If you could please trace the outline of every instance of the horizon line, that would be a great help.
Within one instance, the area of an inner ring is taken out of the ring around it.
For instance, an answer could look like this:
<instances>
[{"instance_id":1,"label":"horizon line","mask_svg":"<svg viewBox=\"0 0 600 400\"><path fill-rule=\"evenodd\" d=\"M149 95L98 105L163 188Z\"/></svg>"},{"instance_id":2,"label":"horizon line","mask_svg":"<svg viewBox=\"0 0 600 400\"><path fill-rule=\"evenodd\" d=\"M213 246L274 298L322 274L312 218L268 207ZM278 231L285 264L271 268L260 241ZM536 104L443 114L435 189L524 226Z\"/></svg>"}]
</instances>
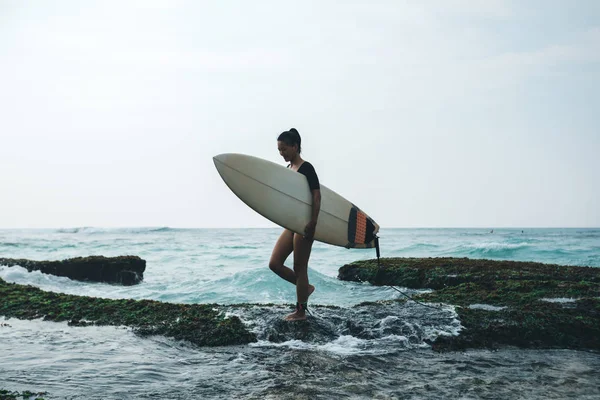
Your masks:
<instances>
[{"instance_id":1,"label":"horizon line","mask_svg":"<svg viewBox=\"0 0 600 400\"><path fill-rule=\"evenodd\" d=\"M180 230L189 229L273 229L286 229L278 226L270 227L260 227L255 226L245 227L219 227L215 226L205 227L188 227L166 226L159 225L149 226L86 226L70 226L48 227L0 227L0 230L35 230L58 229L176 229ZM600 229L600 226L493 226L488 226L409 226L379 227L382 229L484 229L488 230L505 229L594 229Z\"/></svg>"}]
</instances>

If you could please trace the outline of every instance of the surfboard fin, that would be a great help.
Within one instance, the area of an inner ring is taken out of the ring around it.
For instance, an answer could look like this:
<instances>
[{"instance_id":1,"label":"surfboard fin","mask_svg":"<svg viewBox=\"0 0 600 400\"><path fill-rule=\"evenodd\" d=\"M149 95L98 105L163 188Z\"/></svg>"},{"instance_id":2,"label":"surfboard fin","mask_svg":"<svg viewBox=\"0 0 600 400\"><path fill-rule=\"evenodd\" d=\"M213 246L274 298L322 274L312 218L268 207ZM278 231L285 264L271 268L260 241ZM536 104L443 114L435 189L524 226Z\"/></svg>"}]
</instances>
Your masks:
<instances>
[{"instance_id":1,"label":"surfboard fin","mask_svg":"<svg viewBox=\"0 0 600 400\"><path fill-rule=\"evenodd\" d=\"M376 252L378 267L380 266L380 254L379 239L377 235L375 235L374 239L375 249L376 247Z\"/></svg>"}]
</instances>

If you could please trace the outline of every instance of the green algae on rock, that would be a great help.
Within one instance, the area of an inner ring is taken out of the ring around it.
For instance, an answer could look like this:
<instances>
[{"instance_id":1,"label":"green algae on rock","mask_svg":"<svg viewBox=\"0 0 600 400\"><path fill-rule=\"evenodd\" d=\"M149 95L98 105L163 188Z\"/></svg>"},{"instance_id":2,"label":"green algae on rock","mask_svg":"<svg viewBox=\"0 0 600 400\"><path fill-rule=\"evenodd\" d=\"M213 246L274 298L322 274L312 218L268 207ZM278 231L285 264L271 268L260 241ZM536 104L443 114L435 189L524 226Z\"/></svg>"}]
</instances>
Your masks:
<instances>
[{"instance_id":1,"label":"green algae on rock","mask_svg":"<svg viewBox=\"0 0 600 400\"><path fill-rule=\"evenodd\" d=\"M353 281L365 281L375 285L401 286L416 289L434 289L434 292L421 294L414 298L419 301L440 302L455 305L462 324L465 328L458 337L440 337L432 344L435 349L458 350L473 347L494 348L503 345L538 348L553 348L600 349L600 268L565 266L528 262L505 261L459 258L383 258L379 267L376 260L359 261L343 266L339 271L339 279ZM475 304L490 305L504 307L496 310L476 309L469 307ZM553 298L568 298L573 300L564 304L546 301Z\"/></svg>"},{"instance_id":2,"label":"green algae on rock","mask_svg":"<svg viewBox=\"0 0 600 400\"><path fill-rule=\"evenodd\" d=\"M411 288L423 288L438 289L451 285L474 282L488 282L500 280L556 280L568 282L575 281L582 281L600 283L600 272L599 268L568 266L530 262L506 261L500 261L481 259L455 258L382 258L380 267L375 260L364 260L345 265L340 268L338 278L342 280L368 282L374 285L386 285L401 286Z\"/></svg>"},{"instance_id":3,"label":"green algae on rock","mask_svg":"<svg viewBox=\"0 0 600 400\"><path fill-rule=\"evenodd\" d=\"M6 389L0 389L0 400L10 400L25 399L44 400L42 396L49 394L45 392L34 393L36 392L27 391L21 392L5 390Z\"/></svg>"},{"instance_id":4,"label":"green algae on rock","mask_svg":"<svg viewBox=\"0 0 600 400\"><path fill-rule=\"evenodd\" d=\"M497 348L503 345L511 345L526 348L563 348L600 350L600 301L596 299L577 300L574 308L566 308L554 303L542 303L504 309L499 311L489 311L464 307L457 307L457 312L462 325L466 328L456 337L438 337L433 344L433 348L439 350L460 350L468 348Z\"/></svg>"},{"instance_id":5,"label":"green algae on rock","mask_svg":"<svg viewBox=\"0 0 600 400\"><path fill-rule=\"evenodd\" d=\"M248 331L238 317L226 318L215 305L207 304L192 305L167 303L150 300L137 300L127 299L117 300L61 294L43 291L39 288L6 282L0 279L0 315L22 319L31 319L42 318L53 321L66 321L73 326L98 325L132 326L133 331L141 335L162 335L179 340L186 340L201 346L213 346L243 344L255 341L255 335Z\"/></svg>"}]
</instances>

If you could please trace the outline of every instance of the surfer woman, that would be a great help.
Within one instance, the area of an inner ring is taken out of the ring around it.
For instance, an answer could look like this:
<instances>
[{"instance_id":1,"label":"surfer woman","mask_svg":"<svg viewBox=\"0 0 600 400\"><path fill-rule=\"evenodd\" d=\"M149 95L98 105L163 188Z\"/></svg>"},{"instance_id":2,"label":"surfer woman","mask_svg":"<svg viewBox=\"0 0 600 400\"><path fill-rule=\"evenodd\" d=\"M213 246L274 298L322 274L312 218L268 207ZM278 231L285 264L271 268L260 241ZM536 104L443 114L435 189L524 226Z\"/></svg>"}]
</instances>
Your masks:
<instances>
[{"instance_id":1,"label":"surfer woman","mask_svg":"<svg viewBox=\"0 0 600 400\"><path fill-rule=\"evenodd\" d=\"M277 241L272 253L269 264L270 269L282 278L295 285L297 297L296 310L284 318L289 321L306 320L307 299L315 290L314 286L309 284L307 268L313 242L318 216L320 209L321 197L319 180L314 168L310 163L301 159L301 139L297 130L293 128L288 131L282 132L277 139L278 151L285 161L290 163L287 167L306 176L312 196L312 207L311 218L304 230L304 235L296 234L286 228ZM294 255L293 270L283 264L292 251Z\"/></svg>"}]
</instances>

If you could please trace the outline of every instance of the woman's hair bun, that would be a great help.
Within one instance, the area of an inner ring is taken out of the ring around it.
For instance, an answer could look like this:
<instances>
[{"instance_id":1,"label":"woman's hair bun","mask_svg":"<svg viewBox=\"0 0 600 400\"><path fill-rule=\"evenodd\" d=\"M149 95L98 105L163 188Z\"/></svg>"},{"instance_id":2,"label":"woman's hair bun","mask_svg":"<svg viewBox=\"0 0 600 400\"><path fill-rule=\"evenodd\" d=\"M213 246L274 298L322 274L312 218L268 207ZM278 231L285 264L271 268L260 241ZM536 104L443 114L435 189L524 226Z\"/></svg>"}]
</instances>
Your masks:
<instances>
[{"instance_id":1,"label":"woman's hair bun","mask_svg":"<svg viewBox=\"0 0 600 400\"><path fill-rule=\"evenodd\" d=\"M301 152L301 138L298 131L294 128L291 128L287 131L285 131L280 134L278 138L278 141L282 141L288 145L290 146L297 145L298 147L298 154L302 153Z\"/></svg>"}]
</instances>

